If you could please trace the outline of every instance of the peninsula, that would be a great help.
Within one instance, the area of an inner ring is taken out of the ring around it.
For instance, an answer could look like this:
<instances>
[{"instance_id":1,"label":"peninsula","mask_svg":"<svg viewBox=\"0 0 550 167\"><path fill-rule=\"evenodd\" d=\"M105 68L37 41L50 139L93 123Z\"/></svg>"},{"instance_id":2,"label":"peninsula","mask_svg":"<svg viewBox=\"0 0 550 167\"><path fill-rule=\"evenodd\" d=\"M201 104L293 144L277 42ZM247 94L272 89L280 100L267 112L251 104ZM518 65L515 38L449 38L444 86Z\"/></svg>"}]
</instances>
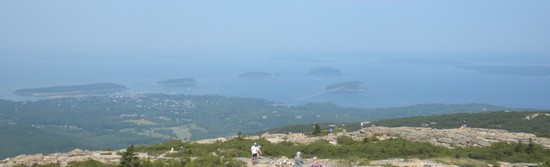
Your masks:
<instances>
[{"instance_id":1,"label":"peninsula","mask_svg":"<svg viewBox=\"0 0 550 167\"><path fill-rule=\"evenodd\" d=\"M344 82L330 85L326 86L323 91L298 99L298 101L300 101L308 99L325 94L326 93L335 92L350 93L354 93L361 92L365 91L365 87L363 82L359 81L347 81L349 82Z\"/></svg>"},{"instance_id":2,"label":"peninsula","mask_svg":"<svg viewBox=\"0 0 550 167\"><path fill-rule=\"evenodd\" d=\"M348 81L350 82L345 82L329 85L324 88L325 92L361 92L365 91L365 87L363 82L359 81Z\"/></svg>"},{"instance_id":3,"label":"peninsula","mask_svg":"<svg viewBox=\"0 0 550 167\"><path fill-rule=\"evenodd\" d=\"M82 96L94 94L98 94L113 93L125 90L126 86L121 85L113 83L94 83L92 84L75 85L65 86L55 86L47 87L33 88L21 89L14 91L15 94L27 96L63 96L61 97L68 96Z\"/></svg>"}]
</instances>

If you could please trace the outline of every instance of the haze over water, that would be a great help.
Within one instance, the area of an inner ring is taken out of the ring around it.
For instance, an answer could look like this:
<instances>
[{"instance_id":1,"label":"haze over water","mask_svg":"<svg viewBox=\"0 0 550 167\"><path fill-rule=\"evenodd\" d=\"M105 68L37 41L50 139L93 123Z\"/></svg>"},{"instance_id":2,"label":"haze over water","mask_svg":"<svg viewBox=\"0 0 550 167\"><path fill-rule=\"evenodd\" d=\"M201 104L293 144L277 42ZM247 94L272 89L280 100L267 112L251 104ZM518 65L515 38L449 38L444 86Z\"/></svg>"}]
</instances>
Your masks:
<instances>
[{"instance_id":1,"label":"haze over water","mask_svg":"<svg viewBox=\"0 0 550 167\"><path fill-rule=\"evenodd\" d=\"M550 14L548 1L510 1L506 0L472 1L367 1L361 0L339 1L294 1L290 0L263 2L255 1L165 1L161 2L139 1L71 1L67 0L35 1L0 1L0 98L12 100L37 99L14 95L13 91L24 88L111 82L128 86L128 93L163 93L205 95L221 95L264 98L292 105L314 102L332 102L343 106L364 107L383 107L433 103L482 103L512 107L550 109ZM299 99L322 92L325 86L346 81L363 81L367 90L359 93L327 93L304 100ZM155 81L186 77L195 78L199 84L192 87L168 87L155 85ZM317 77L306 75L310 68L329 66L340 69L344 75L337 77ZM279 75L268 79L240 79L239 73L258 71Z\"/></svg>"},{"instance_id":2,"label":"haze over water","mask_svg":"<svg viewBox=\"0 0 550 167\"><path fill-rule=\"evenodd\" d=\"M296 59L283 56L240 56L230 56L223 58L206 56L200 57L191 56L182 58L142 56L129 56L114 59L108 58L70 59L66 58L44 59L12 57L6 61L13 61L2 67L1 73L2 79L1 98L6 99L18 100L35 99L12 94L15 89L63 85L72 85L102 82L111 82L125 85L130 89L125 93L161 93L199 95L218 95L263 98L291 105L303 104L311 102L330 102L344 106L373 108L433 103L482 103L512 107L539 108L550 108L546 100L550 98L550 76L527 76L503 74L480 73L472 70L457 68L457 66L466 63L482 64L487 62L470 62L448 59L434 59L430 57L422 57L413 61L397 57L377 56L367 59L357 56L325 56ZM304 100L298 99L324 91L324 86L347 81L361 81L365 83L366 91L356 93L327 93ZM306 75L310 68L329 66L341 69L343 75L336 77L322 77ZM195 86L156 86L155 81L184 77L195 78L199 83ZM260 71L278 75L271 78L261 79L248 79L238 78L239 74L252 71ZM14 74L11 70L18 71Z\"/></svg>"}]
</instances>

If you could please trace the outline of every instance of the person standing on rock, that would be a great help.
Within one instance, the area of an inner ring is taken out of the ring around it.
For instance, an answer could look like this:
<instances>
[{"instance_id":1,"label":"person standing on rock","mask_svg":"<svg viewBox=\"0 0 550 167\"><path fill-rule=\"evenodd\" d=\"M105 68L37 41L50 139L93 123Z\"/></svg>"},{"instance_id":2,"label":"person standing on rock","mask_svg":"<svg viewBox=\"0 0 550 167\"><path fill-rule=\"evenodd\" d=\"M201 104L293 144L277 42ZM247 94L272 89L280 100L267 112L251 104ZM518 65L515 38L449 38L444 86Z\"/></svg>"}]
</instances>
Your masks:
<instances>
[{"instance_id":1,"label":"person standing on rock","mask_svg":"<svg viewBox=\"0 0 550 167\"><path fill-rule=\"evenodd\" d=\"M465 120L464 119L462 124L463 128L467 128L467 125Z\"/></svg>"},{"instance_id":2,"label":"person standing on rock","mask_svg":"<svg viewBox=\"0 0 550 167\"><path fill-rule=\"evenodd\" d=\"M295 162L293 166L294 167L302 167L303 161L301 157L299 156L301 156L301 152L297 152L295 158Z\"/></svg>"},{"instance_id":3,"label":"person standing on rock","mask_svg":"<svg viewBox=\"0 0 550 167\"><path fill-rule=\"evenodd\" d=\"M255 148L257 149L258 156L261 156L263 154L261 150L261 145L259 145Z\"/></svg>"},{"instance_id":4,"label":"person standing on rock","mask_svg":"<svg viewBox=\"0 0 550 167\"><path fill-rule=\"evenodd\" d=\"M363 128L364 124L362 121L360 124L361 130Z\"/></svg>"}]
</instances>

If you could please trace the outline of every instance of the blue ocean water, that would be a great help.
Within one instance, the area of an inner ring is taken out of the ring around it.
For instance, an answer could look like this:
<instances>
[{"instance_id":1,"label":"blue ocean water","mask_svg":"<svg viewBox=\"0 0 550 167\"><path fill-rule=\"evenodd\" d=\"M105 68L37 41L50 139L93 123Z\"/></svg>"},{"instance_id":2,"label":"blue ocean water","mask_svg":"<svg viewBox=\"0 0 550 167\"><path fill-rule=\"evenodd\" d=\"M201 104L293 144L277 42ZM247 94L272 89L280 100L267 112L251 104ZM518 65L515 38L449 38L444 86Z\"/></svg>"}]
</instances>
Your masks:
<instances>
[{"instance_id":1,"label":"blue ocean water","mask_svg":"<svg viewBox=\"0 0 550 167\"><path fill-rule=\"evenodd\" d=\"M376 57L335 57L292 59L287 57L251 56L201 56L173 57L139 56L109 57L52 57L48 58L32 57L1 57L2 63L0 70L0 99L17 100L31 100L37 98L14 95L13 91L23 88L84 84L102 82L111 82L125 85L130 89L125 93L163 93L201 95L218 95L263 98L289 105L295 105L313 102L331 102L342 106L371 108L433 103L482 103L510 107L550 109L550 76L525 76L481 73L470 70L457 68L454 63L442 62L389 62L386 58ZM361 81L365 83L366 91L358 93L326 93L303 100L298 99L322 92L323 88L328 85L348 81ZM344 75L337 77L318 77L306 75L310 68L329 66L339 68ZM156 85L155 81L189 77L198 80L198 85L189 87L165 86ZM236 77L243 72L260 71L278 75L265 79L244 79Z\"/></svg>"}]
</instances>

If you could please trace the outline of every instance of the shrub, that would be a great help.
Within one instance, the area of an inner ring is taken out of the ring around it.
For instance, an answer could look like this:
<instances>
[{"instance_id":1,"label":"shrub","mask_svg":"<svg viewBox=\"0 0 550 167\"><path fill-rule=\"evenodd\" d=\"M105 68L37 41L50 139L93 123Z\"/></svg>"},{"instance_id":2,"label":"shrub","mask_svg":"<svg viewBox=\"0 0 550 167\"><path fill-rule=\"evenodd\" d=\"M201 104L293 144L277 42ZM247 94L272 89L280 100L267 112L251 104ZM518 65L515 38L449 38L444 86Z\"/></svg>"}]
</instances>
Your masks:
<instances>
[{"instance_id":1,"label":"shrub","mask_svg":"<svg viewBox=\"0 0 550 167\"><path fill-rule=\"evenodd\" d=\"M134 147L135 146L131 145L126 149L126 151L122 153L120 160L119 166L122 167L133 167L140 166L139 159L134 153Z\"/></svg>"},{"instance_id":2,"label":"shrub","mask_svg":"<svg viewBox=\"0 0 550 167\"><path fill-rule=\"evenodd\" d=\"M350 137L348 136L341 136L336 139L338 144L343 145L352 145L358 143Z\"/></svg>"},{"instance_id":3,"label":"shrub","mask_svg":"<svg viewBox=\"0 0 550 167\"><path fill-rule=\"evenodd\" d=\"M90 160L78 162L74 161L75 162L71 162L67 165L69 165L69 167L111 167L115 165L112 165L104 164L98 161L92 160L90 158Z\"/></svg>"},{"instance_id":4,"label":"shrub","mask_svg":"<svg viewBox=\"0 0 550 167\"><path fill-rule=\"evenodd\" d=\"M321 135L322 133L321 129L319 124L315 124L314 128L314 132L313 130L312 135L317 136Z\"/></svg>"}]
</instances>

